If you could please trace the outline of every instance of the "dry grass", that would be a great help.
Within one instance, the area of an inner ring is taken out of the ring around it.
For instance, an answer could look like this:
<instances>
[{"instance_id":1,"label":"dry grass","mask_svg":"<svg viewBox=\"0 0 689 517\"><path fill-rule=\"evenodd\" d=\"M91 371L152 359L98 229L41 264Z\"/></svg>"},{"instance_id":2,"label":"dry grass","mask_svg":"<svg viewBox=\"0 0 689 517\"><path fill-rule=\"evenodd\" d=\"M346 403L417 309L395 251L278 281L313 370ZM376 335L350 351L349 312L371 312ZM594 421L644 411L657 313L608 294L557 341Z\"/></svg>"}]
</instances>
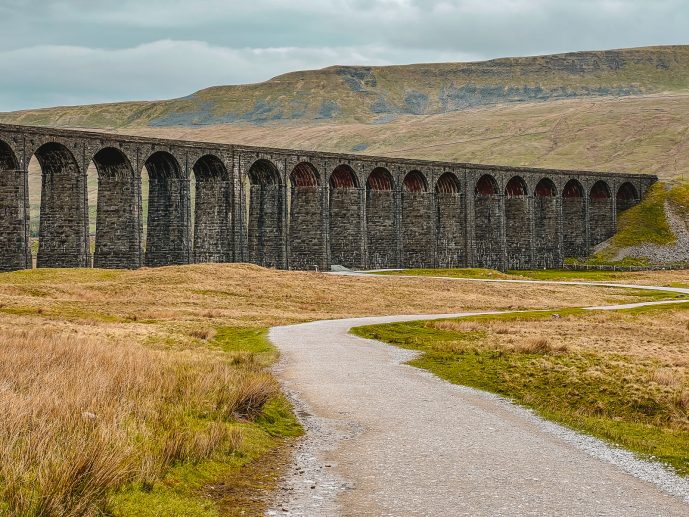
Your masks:
<instances>
[{"instance_id":1,"label":"dry grass","mask_svg":"<svg viewBox=\"0 0 689 517\"><path fill-rule=\"evenodd\" d=\"M37 270L0 275L0 453L0 512L21 515L89 515L104 511L114 490L134 484L153 488L173 466L229 454L243 443L235 422L254 419L266 400L276 394L276 384L255 352L233 347L231 342L216 347L215 341L228 335L220 329L231 327L257 328L300 321L361 315L545 307L630 301L637 299L615 289L486 285L434 279L340 277L320 274L278 272L245 265L202 265L131 271L69 270Z\"/></svg>"},{"instance_id":2,"label":"dry grass","mask_svg":"<svg viewBox=\"0 0 689 517\"><path fill-rule=\"evenodd\" d=\"M241 432L230 424L237 419L252 416L278 390L275 382L267 373L231 367L218 352L194 353L155 350L144 346L119 344L83 337L75 337L74 333L38 329L29 331L4 331L0 348L0 413L4 416L0 423L0 498L12 515L74 515L95 514L104 507L110 489L135 480L148 486L158 480L169 466L181 461L198 461L211 457L215 452L236 449L241 441Z\"/></svg>"}]
</instances>

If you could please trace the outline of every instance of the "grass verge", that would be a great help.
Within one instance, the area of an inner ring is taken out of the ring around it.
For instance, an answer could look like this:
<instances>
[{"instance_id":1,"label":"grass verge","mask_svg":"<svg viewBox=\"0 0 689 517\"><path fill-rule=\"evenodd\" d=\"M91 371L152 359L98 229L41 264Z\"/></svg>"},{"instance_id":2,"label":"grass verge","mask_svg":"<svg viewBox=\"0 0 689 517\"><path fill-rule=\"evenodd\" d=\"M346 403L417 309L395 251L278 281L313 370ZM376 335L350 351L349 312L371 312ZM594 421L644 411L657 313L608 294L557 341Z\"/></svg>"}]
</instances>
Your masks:
<instances>
[{"instance_id":1,"label":"grass verge","mask_svg":"<svg viewBox=\"0 0 689 517\"><path fill-rule=\"evenodd\" d=\"M535 410L544 417L667 463L682 475L689 475L689 343L686 338L689 327L689 304L650 307L618 312L594 313L575 309L553 312L539 312L358 327L351 331L358 336L380 340L393 345L424 352L410 364L427 370L448 381L500 394Z\"/></svg>"}]
</instances>

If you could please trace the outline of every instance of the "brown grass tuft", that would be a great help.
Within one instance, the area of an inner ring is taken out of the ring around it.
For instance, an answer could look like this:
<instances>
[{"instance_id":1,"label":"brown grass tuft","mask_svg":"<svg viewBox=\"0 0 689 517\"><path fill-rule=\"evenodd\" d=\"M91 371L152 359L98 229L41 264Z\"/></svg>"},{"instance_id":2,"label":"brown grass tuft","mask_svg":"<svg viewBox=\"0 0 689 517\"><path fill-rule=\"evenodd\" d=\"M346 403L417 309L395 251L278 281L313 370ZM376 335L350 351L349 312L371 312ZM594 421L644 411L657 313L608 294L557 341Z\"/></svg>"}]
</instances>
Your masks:
<instances>
[{"instance_id":1,"label":"brown grass tuft","mask_svg":"<svg viewBox=\"0 0 689 517\"><path fill-rule=\"evenodd\" d=\"M0 343L0 412L3 416L0 422L0 497L12 515L80 515L97 513L103 509L109 492L126 482L137 481L152 485L172 463L179 461L199 461L221 451L233 450L239 446L242 436L231 423L236 415L253 416L277 390L276 382L266 373L236 370L219 355L209 352L195 353L154 350L138 345L121 345L75 336L71 333L39 329L31 331L4 331Z\"/></svg>"},{"instance_id":2,"label":"brown grass tuft","mask_svg":"<svg viewBox=\"0 0 689 517\"><path fill-rule=\"evenodd\" d=\"M547 337L537 337L520 341L512 345L513 350L517 352L531 354L544 354L563 353L567 352L568 348L565 344L555 345L552 344Z\"/></svg>"}]
</instances>

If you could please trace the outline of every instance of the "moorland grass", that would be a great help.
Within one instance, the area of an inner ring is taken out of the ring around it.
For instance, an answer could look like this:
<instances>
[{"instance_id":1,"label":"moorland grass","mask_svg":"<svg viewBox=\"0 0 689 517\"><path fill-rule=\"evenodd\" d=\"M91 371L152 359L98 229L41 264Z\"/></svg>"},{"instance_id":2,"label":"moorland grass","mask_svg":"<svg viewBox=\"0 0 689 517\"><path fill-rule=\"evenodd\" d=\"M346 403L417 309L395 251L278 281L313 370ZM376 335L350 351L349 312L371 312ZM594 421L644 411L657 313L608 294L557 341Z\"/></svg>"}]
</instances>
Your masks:
<instances>
[{"instance_id":1,"label":"moorland grass","mask_svg":"<svg viewBox=\"0 0 689 517\"><path fill-rule=\"evenodd\" d=\"M622 290L556 286L488 285L477 288L454 281L372 277L344 277L310 273L272 271L249 265L196 265L132 271L78 270L37 270L0 274L0 444L0 513L27 515L209 515L232 512L262 513L265 503L259 493L273 488L281 470L272 455L290 448L283 446L300 430L268 369L278 355L265 338L268 326L313 320L355 316L496 309L526 309L636 301L638 297Z\"/></svg>"},{"instance_id":2,"label":"moorland grass","mask_svg":"<svg viewBox=\"0 0 689 517\"><path fill-rule=\"evenodd\" d=\"M689 342L686 338L689 327L689 304L650 307L618 312L593 313L575 309L547 312L512 314L423 322L400 323L359 327L352 330L356 335L379 340L398 346L423 351L422 355L409 363L449 381L500 394L535 410L545 417L667 463L683 475L689 475Z\"/></svg>"}]
</instances>

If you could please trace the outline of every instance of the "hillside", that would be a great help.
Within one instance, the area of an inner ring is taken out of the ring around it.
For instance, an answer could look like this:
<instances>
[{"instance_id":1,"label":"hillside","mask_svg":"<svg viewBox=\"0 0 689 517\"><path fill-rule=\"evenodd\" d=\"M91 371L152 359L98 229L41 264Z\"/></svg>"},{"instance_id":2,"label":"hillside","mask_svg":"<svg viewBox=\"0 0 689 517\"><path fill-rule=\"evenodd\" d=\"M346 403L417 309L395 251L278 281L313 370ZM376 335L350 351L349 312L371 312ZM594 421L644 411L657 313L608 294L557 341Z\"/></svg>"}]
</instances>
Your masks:
<instances>
[{"instance_id":1,"label":"hillside","mask_svg":"<svg viewBox=\"0 0 689 517\"><path fill-rule=\"evenodd\" d=\"M506 58L474 63L453 63L374 67L335 66L319 70L289 73L259 84L211 87L184 98L165 101L124 103L27 111L0 115L2 121L29 124L95 127L99 128L193 126L242 123L263 124L290 121L308 122L385 123L405 115L435 115L506 103L541 102L559 99L621 97L684 90L689 89L689 45L574 53L532 57Z\"/></svg>"}]
</instances>

